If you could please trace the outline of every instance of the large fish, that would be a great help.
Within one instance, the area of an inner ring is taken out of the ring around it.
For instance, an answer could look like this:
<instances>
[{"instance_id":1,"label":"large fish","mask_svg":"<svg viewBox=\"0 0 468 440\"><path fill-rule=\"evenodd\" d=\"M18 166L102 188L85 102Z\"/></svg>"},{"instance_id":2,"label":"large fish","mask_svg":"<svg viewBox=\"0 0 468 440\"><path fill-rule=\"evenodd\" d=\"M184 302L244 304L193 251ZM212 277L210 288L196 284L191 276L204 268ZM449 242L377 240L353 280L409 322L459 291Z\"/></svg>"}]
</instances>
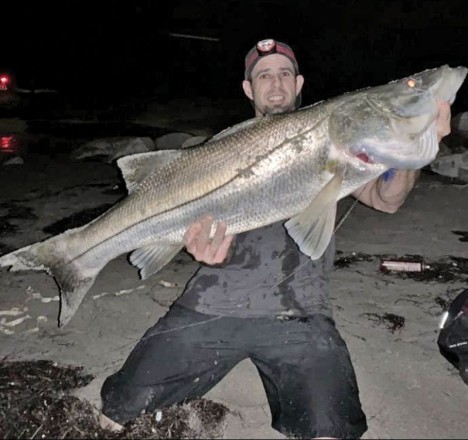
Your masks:
<instances>
[{"instance_id":1,"label":"large fish","mask_svg":"<svg viewBox=\"0 0 468 440\"><path fill-rule=\"evenodd\" d=\"M117 160L129 192L127 197L90 223L0 257L0 266L11 266L11 270L44 270L55 278L61 292L59 326L67 325L99 273L110 260L131 251L130 262L139 268L142 280L159 271L183 248L183 236L189 224L207 214L228 224L227 234L234 234L284 220L288 232L302 251L313 259L319 258L327 246L334 229L337 201L391 168L404 169L418 169L430 163L439 151L436 131L437 101L453 101L467 74L467 68L442 66L376 87L362 89L283 115L273 115L252 119L225 130L203 145L185 150L170 150L126 156Z\"/></svg>"}]
</instances>

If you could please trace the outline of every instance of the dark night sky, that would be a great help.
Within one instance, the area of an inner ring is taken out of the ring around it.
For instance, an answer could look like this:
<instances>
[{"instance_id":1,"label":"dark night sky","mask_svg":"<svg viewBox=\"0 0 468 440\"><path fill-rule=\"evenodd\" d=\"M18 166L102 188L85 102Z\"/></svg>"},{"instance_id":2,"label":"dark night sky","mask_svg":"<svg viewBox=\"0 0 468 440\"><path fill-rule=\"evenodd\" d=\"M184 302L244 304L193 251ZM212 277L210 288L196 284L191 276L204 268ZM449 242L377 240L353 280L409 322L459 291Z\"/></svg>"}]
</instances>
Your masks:
<instances>
[{"instance_id":1,"label":"dark night sky","mask_svg":"<svg viewBox=\"0 0 468 440\"><path fill-rule=\"evenodd\" d=\"M166 0L166 7L161 0L155 1L146 0L115 2L69 0L62 2L14 2L2 8L3 44L0 61L0 68L8 68L15 72L19 87L34 79L37 87L55 87L64 92L118 95L125 99L131 96L158 96L167 98L197 95L229 97L242 97L240 86L243 74L243 61L245 53L257 40L270 37L288 42L295 50L306 81L303 104L307 104L348 91L385 82L441 64L468 65L466 45L468 30L468 0L352 0L346 1L250 0L240 1L218 0ZM171 32L219 38L217 42L170 37ZM468 104L466 89L456 102Z\"/></svg>"}]
</instances>

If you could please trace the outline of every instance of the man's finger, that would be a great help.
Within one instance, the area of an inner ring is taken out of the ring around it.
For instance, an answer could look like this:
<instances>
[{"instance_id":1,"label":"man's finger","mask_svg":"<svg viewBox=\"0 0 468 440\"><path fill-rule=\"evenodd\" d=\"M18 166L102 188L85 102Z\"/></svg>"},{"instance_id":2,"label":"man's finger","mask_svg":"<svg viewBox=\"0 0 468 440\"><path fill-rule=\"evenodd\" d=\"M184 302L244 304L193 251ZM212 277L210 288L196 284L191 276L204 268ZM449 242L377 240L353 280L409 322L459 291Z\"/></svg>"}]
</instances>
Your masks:
<instances>
[{"instance_id":1,"label":"man's finger","mask_svg":"<svg viewBox=\"0 0 468 440\"><path fill-rule=\"evenodd\" d=\"M226 259L231 245L234 237L233 235L228 235L230 236L225 236L224 239L218 248L218 249L214 257L214 264L218 264L223 263Z\"/></svg>"},{"instance_id":2,"label":"man's finger","mask_svg":"<svg viewBox=\"0 0 468 440\"><path fill-rule=\"evenodd\" d=\"M213 218L206 216L201 221L201 228L198 234L197 241L197 251L203 254L205 251L209 243L211 230L213 222Z\"/></svg>"},{"instance_id":3,"label":"man's finger","mask_svg":"<svg viewBox=\"0 0 468 440\"><path fill-rule=\"evenodd\" d=\"M218 223L212 240L210 244L207 248L205 253L206 257L210 262L212 264L217 264L223 261L225 259L218 255L219 249L226 239L226 235L225 234L227 230L227 225L223 222Z\"/></svg>"},{"instance_id":4,"label":"man's finger","mask_svg":"<svg viewBox=\"0 0 468 440\"><path fill-rule=\"evenodd\" d=\"M226 234L227 227L226 223L222 222L221 222L217 224L217 225L215 233L211 242L210 251L211 251L211 255L213 258L216 254L225 237L225 232Z\"/></svg>"},{"instance_id":5,"label":"man's finger","mask_svg":"<svg viewBox=\"0 0 468 440\"><path fill-rule=\"evenodd\" d=\"M438 105L439 111L437 123L437 133L439 142L443 137L448 135L451 131L450 121L451 119L451 111L450 104L445 101L443 102L439 102Z\"/></svg>"},{"instance_id":6,"label":"man's finger","mask_svg":"<svg viewBox=\"0 0 468 440\"><path fill-rule=\"evenodd\" d=\"M187 248L189 248L193 246L196 241L196 237L197 237L201 228L201 224L199 223L193 223L187 230L184 235L184 243Z\"/></svg>"}]
</instances>

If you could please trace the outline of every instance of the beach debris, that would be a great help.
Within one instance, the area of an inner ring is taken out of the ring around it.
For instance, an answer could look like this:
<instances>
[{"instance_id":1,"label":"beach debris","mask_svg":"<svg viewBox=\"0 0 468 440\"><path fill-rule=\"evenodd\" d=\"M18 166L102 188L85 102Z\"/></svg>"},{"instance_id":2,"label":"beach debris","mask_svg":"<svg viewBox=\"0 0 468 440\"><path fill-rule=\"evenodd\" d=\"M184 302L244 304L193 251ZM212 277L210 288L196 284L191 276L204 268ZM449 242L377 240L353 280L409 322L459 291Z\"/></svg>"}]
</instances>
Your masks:
<instances>
[{"instance_id":1,"label":"beach debris","mask_svg":"<svg viewBox=\"0 0 468 440\"><path fill-rule=\"evenodd\" d=\"M361 261L371 261L375 259L375 256L373 255L357 252L353 252L349 255L337 258L334 262L334 266L337 268L341 268L348 267L353 263ZM340 255L344 253L338 250L335 255Z\"/></svg>"},{"instance_id":2,"label":"beach debris","mask_svg":"<svg viewBox=\"0 0 468 440\"><path fill-rule=\"evenodd\" d=\"M443 283L460 280L468 280L468 259L466 258L448 255L432 261L425 261L421 255L405 254L400 256L393 254L373 254L357 253L353 252L346 256L342 251L338 250L336 253L341 256L335 262L335 268L344 270L353 266L360 262L369 262L376 261L380 270L381 261L404 261L409 263L428 264L424 271L390 271L382 272L382 276L393 276L406 279L410 278L416 281L426 282L433 281ZM462 231L451 231L454 233Z\"/></svg>"},{"instance_id":3,"label":"beach debris","mask_svg":"<svg viewBox=\"0 0 468 440\"><path fill-rule=\"evenodd\" d=\"M219 403L201 398L182 404L173 405L164 409L164 417L161 410L154 413L148 412L125 424L123 430L118 433L100 428L96 414L96 410L88 400L81 400L74 394L76 389L86 386L95 378L91 375L85 373L82 366L63 365L47 360L10 362L3 360L0 364L0 415L0 439L8 438L41 439L45 438L70 439L136 439L140 438L173 439L189 439L224 438L223 433L229 408Z\"/></svg>"},{"instance_id":4,"label":"beach debris","mask_svg":"<svg viewBox=\"0 0 468 440\"><path fill-rule=\"evenodd\" d=\"M52 296L54 297L43 297L41 293L34 289L30 286L28 286L26 290L26 291L30 297L34 299L38 299L42 302L44 303L48 303L54 301L59 301L59 299L60 299L58 295Z\"/></svg>"},{"instance_id":5,"label":"beach debris","mask_svg":"<svg viewBox=\"0 0 468 440\"><path fill-rule=\"evenodd\" d=\"M18 318L12 321L7 321L7 319L5 318L0 318L0 326L11 327L17 326L18 325L24 322L25 320L30 319L31 319L31 316L29 315L25 315L25 316Z\"/></svg>"},{"instance_id":6,"label":"beach debris","mask_svg":"<svg viewBox=\"0 0 468 440\"><path fill-rule=\"evenodd\" d=\"M458 240L462 242L468 242L468 231L453 230L452 233L459 236L461 237Z\"/></svg>"},{"instance_id":7,"label":"beach debris","mask_svg":"<svg viewBox=\"0 0 468 440\"><path fill-rule=\"evenodd\" d=\"M147 286L143 285L142 285L132 289L123 289L116 292L103 292L99 294L93 295L92 299L96 300L105 296L113 295L111 296L119 296L132 293L138 290L142 290Z\"/></svg>"},{"instance_id":8,"label":"beach debris","mask_svg":"<svg viewBox=\"0 0 468 440\"><path fill-rule=\"evenodd\" d=\"M15 307L9 310L0 310L0 316L18 316L24 313L24 311Z\"/></svg>"},{"instance_id":9,"label":"beach debris","mask_svg":"<svg viewBox=\"0 0 468 440\"><path fill-rule=\"evenodd\" d=\"M176 283L169 282L164 280L160 280L159 283L161 285L165 287L178 287L178 284Z\"/></svg>"},{"instance_id":10,"label":"beach debris","mask_svg":"<svg viewBox=\"0 0 468 440\"><path fill-rule=\"evenodd\" d=\"M378 314L376 313L365 313L365 315L378 324L384 324L388 329L392 333L399 329L403 328L405 325L405 318L401 316L391 313Z\"/></svg>"},{"instance_id":11,"label":"beach debris","mask_svg":"<svg viewBox=\"0 0 468 440\"><path fill-rule=\"evenodd\" d=\"M0 332L5 333L3 334L11 335L15 333L11 328L16 326L21 324L32 317L26 313L29 309L25 306L22 310L16 307L11 308L13 309L5 310L1 310L0 313L1 318L0 319ZM10 317L17 318L9 320Z\"/></svg>"},{"instance_id":12,"label":"beach debris","mask_svg":"<svg viewBox=\"0 0 468 440\"><path fill-rule=\"evenodd\" d=\"M380 270L383 272L395 271L402 272L421 272L427 269L430 269L430 265L427 264L421 261L416 261L394 260L382 259L380 263Z\"/></svg>"}]
</instances>

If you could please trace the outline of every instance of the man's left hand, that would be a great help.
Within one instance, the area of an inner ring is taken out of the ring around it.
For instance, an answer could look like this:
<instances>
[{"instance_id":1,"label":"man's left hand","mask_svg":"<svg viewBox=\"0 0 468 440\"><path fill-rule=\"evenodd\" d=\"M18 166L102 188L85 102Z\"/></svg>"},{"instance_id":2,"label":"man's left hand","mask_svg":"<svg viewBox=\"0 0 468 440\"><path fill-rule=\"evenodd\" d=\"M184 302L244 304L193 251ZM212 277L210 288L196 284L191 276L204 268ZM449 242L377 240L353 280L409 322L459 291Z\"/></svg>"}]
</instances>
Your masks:
<instances>
[{"instance_id":1,"label":"man's left hand","mask_svg":"<svg viewBox=\"0 0 468 440\"><path fill-rule=\"evenodd\" d=\"M437 134L439 143L443 137L448 135L451 131L450 120L451 122L451 110L450 105L447 101L443 101L438 103L439 111L437 122Z\"/></svg>"}]
</instances>

